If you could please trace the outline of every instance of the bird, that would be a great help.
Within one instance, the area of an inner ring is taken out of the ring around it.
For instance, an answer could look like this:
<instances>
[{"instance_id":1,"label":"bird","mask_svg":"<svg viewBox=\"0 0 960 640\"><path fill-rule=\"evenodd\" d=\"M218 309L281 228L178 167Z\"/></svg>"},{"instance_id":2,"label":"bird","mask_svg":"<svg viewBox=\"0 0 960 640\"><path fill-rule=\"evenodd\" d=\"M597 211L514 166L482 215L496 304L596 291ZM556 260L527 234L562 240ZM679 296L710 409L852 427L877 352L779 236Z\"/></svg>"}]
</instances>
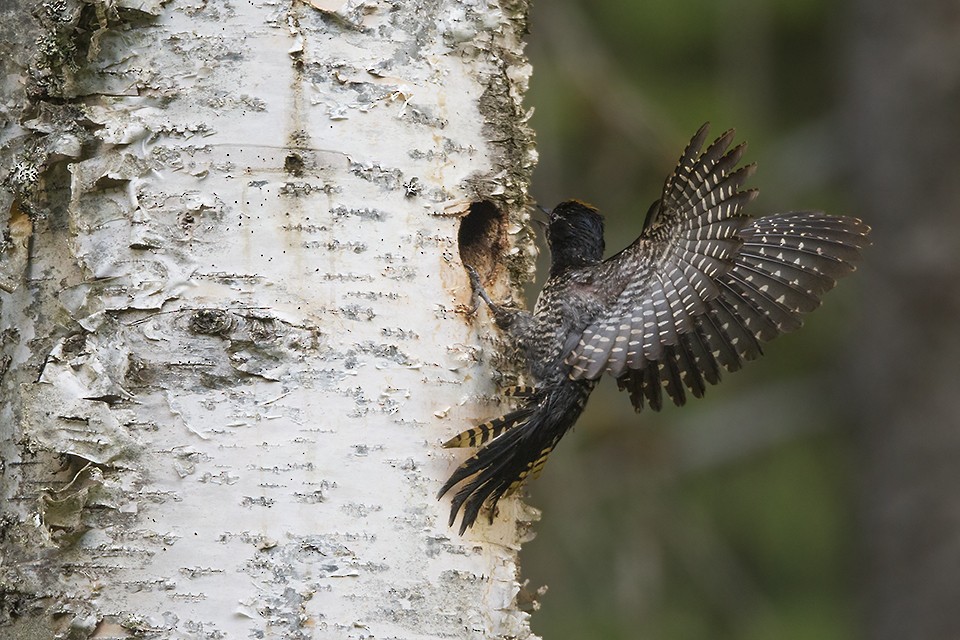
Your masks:
<instances>
[{"instance_id":1,"label":"bird","mask_svg":"<svg viewBox=\"0 0 960 640\"><path fill-rule=\"evenodd\" d=\"M647 210L639 236L623 250L604 260L604 219L595 207L576 199L562 202L549 211L546 235L551 257L549 275L531 312L492 301L474 268L465 264L474 293L489 309L496 325L521 354L532 384L504 390L520 402L513 411L460 433L442 444L447 448L470 447L479 449L457 467L440 489L438 500L458 485L451 502L449 527L461 513L460 536L473 525L485 507L492 523L498 501L539 475L551 451L582 414L591 392L605 374L612 376L638 412L646 406L658 411L664 406L664 394L678 407L720 381L723 372L733 372L762 354L762 343L801 327L801 315L814 310L839 278L854 271L862 249L869 245L870 227L858 219L811 211L792 211L753 218L744 211L758 191L743 186L755 170L755 163L738 167L747 143L731 146L736 132L731 128L707 146L709 122L692 137L657 199Z\"/></svg>"}]
</instances>

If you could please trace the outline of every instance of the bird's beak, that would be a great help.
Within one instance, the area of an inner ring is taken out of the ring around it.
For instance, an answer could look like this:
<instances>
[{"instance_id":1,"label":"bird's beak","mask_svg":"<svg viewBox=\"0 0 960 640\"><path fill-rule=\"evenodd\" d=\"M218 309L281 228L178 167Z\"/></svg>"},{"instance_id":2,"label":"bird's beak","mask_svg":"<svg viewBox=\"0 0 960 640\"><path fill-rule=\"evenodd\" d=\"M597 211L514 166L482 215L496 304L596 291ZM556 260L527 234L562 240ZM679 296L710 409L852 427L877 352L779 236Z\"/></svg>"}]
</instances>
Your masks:
<instances>
[{"instance_id":1,"label":"bird's beak","mask_svg":"<svg viewBox=\"0 0 960 640\"><path fill-rule=\"evenodd\" d=\"M546 228L553 219L553 214L547 209L538 203L537 202L534 212L535 215L531 217L532 221L542 228ZM538 211L546 217L545 221L542 216L536 214Z\"/></svg>"}]
</instances>

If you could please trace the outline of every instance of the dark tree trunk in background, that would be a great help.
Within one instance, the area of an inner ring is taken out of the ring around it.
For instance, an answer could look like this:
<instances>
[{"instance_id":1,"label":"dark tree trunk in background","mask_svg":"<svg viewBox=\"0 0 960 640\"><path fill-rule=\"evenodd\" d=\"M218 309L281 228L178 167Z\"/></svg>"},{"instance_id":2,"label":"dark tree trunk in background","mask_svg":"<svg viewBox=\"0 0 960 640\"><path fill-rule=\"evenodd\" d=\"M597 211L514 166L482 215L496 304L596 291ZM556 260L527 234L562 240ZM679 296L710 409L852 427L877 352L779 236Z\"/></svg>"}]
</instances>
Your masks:
<instances>
[{"instance_id":1,"label":"dark tree trunk in background","mask_svg":"<svg viewBox=\"0 0 960 640\"><path fill-rule=\"evenodd\" d=\"M857 384L860 402L861 446L864 468L862 491L866 636L869 640L940 639L960 638L960 425L958 421L960 342L957 319L960 308L960 31L960 7L955 0L924 0L915 4L889 0L855 0L850 25L847 111L858 212L875 227L874 246L867 254L860 282L864 292L864 324L856 340Z\"/></svg>"}]
</instances>

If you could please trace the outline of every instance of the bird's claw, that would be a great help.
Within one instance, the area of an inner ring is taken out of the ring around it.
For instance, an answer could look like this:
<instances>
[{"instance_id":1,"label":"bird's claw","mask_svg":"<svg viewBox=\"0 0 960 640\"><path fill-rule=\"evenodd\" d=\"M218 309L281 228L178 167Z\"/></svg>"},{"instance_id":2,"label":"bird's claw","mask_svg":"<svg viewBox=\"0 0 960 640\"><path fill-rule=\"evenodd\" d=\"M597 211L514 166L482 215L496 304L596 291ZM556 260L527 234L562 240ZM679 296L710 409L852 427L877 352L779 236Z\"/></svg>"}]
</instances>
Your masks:
<instances>
[{"instance_id":1,"label":"bird's claw","mask_svg":"<svg viewBox=\"0 0 960 640\"><path fill-rule=\"evenodd\" d=\"M483 300L486 304L492 308L496 306L486 292L483 286L479 275L475 268L469 265L463 265L468 273L473 291L474 297L473 299L475 303L472 308L471 314L476 312L480 304L477 297Z\"/></svg>"},{"instance_id":2,"label":"bird's claw","mask_svg":"<svg viewBox=\"0 0 960 640\"><path fill-rule=\"evenodd\" d=\"M475 268L469 265L463 265L469 276L472 291L471 294L471 303L468 309L468 315L473 316L479 309L481 302L481 298L477 292L482 289L479 275Z\"/></svg>"},{"instance_id":3,"label":"bird's claw","mask_svg":"<svg viewBox=\"0 0 960 640\"><path fill-rule=\"evenodd\" d=\"M479 275L475 268L469 265L464 265L464 267L468 273L470 279L471 285L474 290L482 289L482 287Z\"/></svg>"}]
</instances>

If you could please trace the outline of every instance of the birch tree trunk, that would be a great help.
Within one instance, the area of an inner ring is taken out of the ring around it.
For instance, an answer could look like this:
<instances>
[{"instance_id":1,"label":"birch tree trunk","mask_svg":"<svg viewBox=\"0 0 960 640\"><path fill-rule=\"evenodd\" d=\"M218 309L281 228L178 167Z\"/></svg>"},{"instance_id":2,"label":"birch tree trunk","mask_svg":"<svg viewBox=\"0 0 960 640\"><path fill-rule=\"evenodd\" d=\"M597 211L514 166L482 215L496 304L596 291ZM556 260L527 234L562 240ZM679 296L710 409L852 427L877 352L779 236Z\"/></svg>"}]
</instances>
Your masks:
<instances>
[{"instance_id":1,"label":"birch tree trunk","mask_svg":"<svg viewBox=\"0 0 960 640\"><path fill-rule=\"evenodd\" d=\"M471 262L504 297L528 275L532 251L522 214L534 152L520 102L530 70L521 54L526 9L524 0L323 0L270 2L266 0L8 0L0 11L0 57L3 61L0 311L0 478L0 636L7 638L343 638L532 637L517 603L517 553L535 513L514 499L504 501L497 517L459 538L447 527L448 502L434 498L441 481L464 456L439 450L441 440L497 411L494 382L512 374L490 325L466 314L472 296L462 262Z\"/></svg>"}]
</instances>

